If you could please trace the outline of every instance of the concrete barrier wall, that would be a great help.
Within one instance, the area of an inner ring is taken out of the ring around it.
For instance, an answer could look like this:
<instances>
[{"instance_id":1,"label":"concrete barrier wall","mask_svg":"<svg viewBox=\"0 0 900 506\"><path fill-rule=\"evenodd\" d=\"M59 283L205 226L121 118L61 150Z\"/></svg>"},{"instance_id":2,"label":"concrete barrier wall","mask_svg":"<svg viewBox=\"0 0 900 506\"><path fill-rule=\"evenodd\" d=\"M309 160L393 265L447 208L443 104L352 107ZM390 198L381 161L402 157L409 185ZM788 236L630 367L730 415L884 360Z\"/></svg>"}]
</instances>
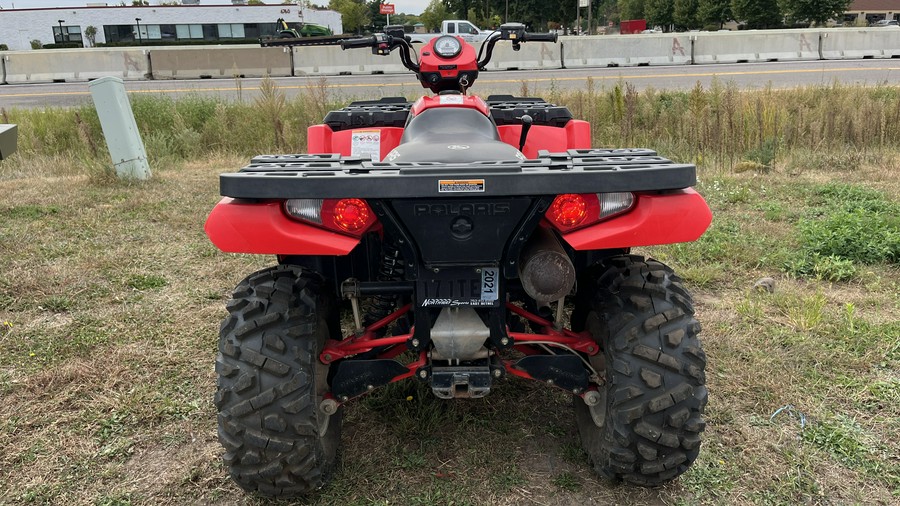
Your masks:
<instances>
[{"instance_id":1,"label":"concrete barrier wall","mask_svg":"<svg viewBox=\"0 0 900 506\"><path fill-rule=\"evenodd\" d=\"M688 33L668 34L618 35L581 37L561 37L563 61L566 68L659 65L682 65L691 63L691 41Z\"/></svg>"},{"instance_id":2,"label":"concrete barrier wall","mask_svg":"<svg viewBox=\"0 0 900 506\"><path fill-rule=\"evenodd\" d=\"M811 60L819 60L819 30L767 30L765 31L719 32L702 32L692 33L694 64Z\"/></svg>"},{"instance_id":3,"label":"concrete barrier wall","mask_svg":"<svg viewBox=\"0 0 900 506\"><path fill-rule=\"evenodd\" d=\"M153 79L185 79L251 77L290 77L292 70L290 49L248 46L188 47L183 46L154 48L149 50Z\"/></svg>"},{"instance_id":4,"label":"concrete barrier wall","mask_svg":"<svg viewBox=\"0 0 900 506\"><path fill-rule=\"evenodd\" d=\"M67 49L20 51L3 51L0 56L4 60L5 82L11 84L58 81L85 81L107 76L113 76L128 80L144 79L149 70L147 57L144 49L124 48L91 48L87 49Z\"/></svg>"},{"instance_id":5,"label":"concrete barrier wall","mask_svg":"<svg viewBox=\"0 0 900 506\"><path fill-rule=\"evenodd\" d=\"M396 51L388 56L373 55L369 49L359 49L343 50L338 46L308 46L304 47L295 47L293 55L294 76L313 75L366 74L381 73L404 73L409 72L402 64Z\"/></svg>"},{"instance_id":6,"label":"concrete barrier wall","mask_svg":"<svg viewBox=\"0 0 900 506\"><path fill-rule=\"evenodd\" d=\"M900 30L893 28L844 28L815 30L786 30L629 35L623 36L561 37L559 46L548 43L527 43L516 53L509 44L498 44L487 70L577 68L619 66L703 64L789 60L880 58L900 57ZM84 81L106 76L113 76L131 80L146 78L151 73L155 79L192 79L208 77L231 78L238 76L248 77L393 73L406 73L396 54L377 56L365 50L343 51L337 46L282 48L263 48L252 46L189 46L185 47L105 48L16 51L0 52L0 83L14 84L56 81Z\"/></svg>"},{"instance_id":7,"label":"concrete barrier wall","mask_svg":"<svg viewBox=\"0 0 900 506\"><path fill-rule=\"evenodd\" d=\"M822 58L827 59L889 58L900 56L900 30L895 27L881 27L877 28L847 29L836 29L822 30Z\"/></svg>"},{"instance_id":8,"label":"concrete barrier wall","mask_svg":"<svg viewBox=\"0 0 900 506\"><path fill-rule=\"evenodd\" d=\"M508 70L512 69L523 70L556 69L562 68L561 46L557 44L544 42L533 42L522 44L519 51L514 51L510 43L500 42L495 46L492 56L492 61L487 65L486 70Z\"/></svg>"}]
</instances>

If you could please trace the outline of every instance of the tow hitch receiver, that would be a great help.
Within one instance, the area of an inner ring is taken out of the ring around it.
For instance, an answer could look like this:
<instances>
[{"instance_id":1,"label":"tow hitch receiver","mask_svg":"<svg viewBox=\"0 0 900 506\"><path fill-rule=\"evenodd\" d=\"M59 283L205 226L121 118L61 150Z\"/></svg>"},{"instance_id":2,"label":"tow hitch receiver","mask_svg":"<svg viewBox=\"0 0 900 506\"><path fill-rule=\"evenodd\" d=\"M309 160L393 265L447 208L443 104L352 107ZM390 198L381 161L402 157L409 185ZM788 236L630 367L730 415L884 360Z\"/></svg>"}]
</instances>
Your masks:
<instances>
[{"instance_id":1,"label":"tow hitch receiver","mask_svg":"<svg viewBox=\"0 0 900 506\"><path fill-rule=\"evenodd\" d=\"M463 367L436 367L432 368L431 385L433 391L436 396L443 399L462 398L480 398L486 396L490 391L492 380L489 366L465 366Z\"/></svg>"}]
</instances>

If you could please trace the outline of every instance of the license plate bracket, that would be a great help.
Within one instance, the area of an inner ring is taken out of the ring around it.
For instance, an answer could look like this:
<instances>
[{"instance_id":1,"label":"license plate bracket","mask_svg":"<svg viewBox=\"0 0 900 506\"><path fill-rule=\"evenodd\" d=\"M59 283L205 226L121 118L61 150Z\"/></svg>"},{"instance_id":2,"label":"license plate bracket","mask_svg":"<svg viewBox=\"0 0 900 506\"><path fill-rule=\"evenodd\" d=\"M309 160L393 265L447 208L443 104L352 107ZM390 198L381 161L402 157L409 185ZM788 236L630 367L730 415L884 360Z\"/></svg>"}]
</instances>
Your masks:
<instances>
[{"instance_id":1,"label":"license plate bracket","mask_svg":"<svg viewBox=\"0 0 900 506\"><path fill-rule=\"evenodd\" d=\"M500 282L499 267L482 267L480 268L444 268L434 272L428 272L428 277L417 282L417 297L418 305L422 307L499 307Z\"/></svg>"}]
</instances>

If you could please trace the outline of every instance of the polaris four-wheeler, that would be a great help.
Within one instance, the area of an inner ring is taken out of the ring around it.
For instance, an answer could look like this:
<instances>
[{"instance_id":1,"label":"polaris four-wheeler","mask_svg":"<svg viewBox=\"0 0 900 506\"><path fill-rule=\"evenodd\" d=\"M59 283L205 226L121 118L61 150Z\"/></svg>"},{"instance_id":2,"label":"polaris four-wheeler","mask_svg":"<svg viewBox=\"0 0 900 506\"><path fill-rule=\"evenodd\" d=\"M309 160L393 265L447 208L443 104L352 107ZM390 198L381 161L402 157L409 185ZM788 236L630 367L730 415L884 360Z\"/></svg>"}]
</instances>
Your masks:
<instances>
[{"instance_id":1,"label":"polaris four-wheeler","mask_svg":"<svg viewBox=\"0 0 900 506\"><path fill-rule=\"evenodd\" d=\"M510 376L538 381L570 393L583 446L599 475L642 485L661 484L685 472L698 456L706 395L703 353L690 295L672 270L658 261L630 254L631 247L693 241L702 235L712 219L709 207L691 187L696 181L695 166L673 163L646 149L591 149L590 124L572 118L568 110L537 99L495 95L485 100L466 93L490 60L496 43L556 42L556 35L526 33L523 24L506 24L477 51L456 36L440 36L415 52L401 30L389 27L384 34L342 41L342 48L371 48L374 54L396 53L432 94L411 104L402 99L357 102L327 115L323 124L308 128L308 154L258 156L241 171L220 175L221 200L209 217L205 229L213 243L224 252L277 255L277 265L249 275L236 286L220 331L217 386L218 432L232 478L244 489L272 496L304 495L323 486L331 476L339 453L342 406L384 385L408 379L423 382L441 399L482 398Z\"/></svg>"}]
</instances>

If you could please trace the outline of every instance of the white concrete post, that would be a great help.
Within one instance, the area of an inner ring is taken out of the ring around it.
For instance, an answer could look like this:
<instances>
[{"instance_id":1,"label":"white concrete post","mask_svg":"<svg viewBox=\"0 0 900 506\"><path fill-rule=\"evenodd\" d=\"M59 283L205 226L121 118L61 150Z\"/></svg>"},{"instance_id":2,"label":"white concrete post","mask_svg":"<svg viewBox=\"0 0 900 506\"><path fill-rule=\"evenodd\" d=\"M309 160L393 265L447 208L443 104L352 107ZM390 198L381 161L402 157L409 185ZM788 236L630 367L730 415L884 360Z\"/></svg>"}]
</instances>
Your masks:
<instances>
[{"instance_id":1,"label":"white concrete post","mask_svg":"<svg viewBox=\"0 0 900 506\"><path fill-rule=\"evenodd\" d=\"M125 89L123 80L115 77L104 77L90 82L89 87L101 124L109 151L119 178L150 179L151 173L146 154Z\"/></svg>"},{"instance_id":2,"label":"white concrete post","mask_svg":"<svg viewBox=\"0 0 900 506\"><path fill-rule=\"evenodd\" d=\"M17 151L17 125L13 124L0 124L0 160L11 157L10 156Z\"/></svg>"}]
</instances>

